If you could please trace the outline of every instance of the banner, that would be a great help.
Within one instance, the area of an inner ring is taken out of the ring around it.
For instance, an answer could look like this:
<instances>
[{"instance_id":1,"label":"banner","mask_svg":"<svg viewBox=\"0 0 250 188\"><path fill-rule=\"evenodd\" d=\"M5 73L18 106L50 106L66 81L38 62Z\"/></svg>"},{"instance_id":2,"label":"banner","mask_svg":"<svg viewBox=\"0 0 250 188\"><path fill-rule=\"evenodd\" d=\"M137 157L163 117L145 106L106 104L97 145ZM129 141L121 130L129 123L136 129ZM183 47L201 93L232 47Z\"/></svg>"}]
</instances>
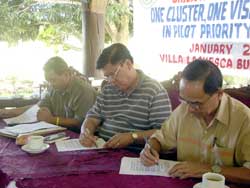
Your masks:
<instances>
[{"instance_id":1,"label":"banner","mask_svg":"<svg viewBox=\"0 0 250 188\"><path fill-rule=\"evenodd\" d=\"M187 64L195 59L199 58L211 60L214 63L222 70L223 74L239 74L250 77L250 0L172 0L136 0L134 3L134 42L141 47L134 49L136 63L150 75L160 80L166 79L168 75L171 76L184 68Z\"/></svg>"}]
</instances>

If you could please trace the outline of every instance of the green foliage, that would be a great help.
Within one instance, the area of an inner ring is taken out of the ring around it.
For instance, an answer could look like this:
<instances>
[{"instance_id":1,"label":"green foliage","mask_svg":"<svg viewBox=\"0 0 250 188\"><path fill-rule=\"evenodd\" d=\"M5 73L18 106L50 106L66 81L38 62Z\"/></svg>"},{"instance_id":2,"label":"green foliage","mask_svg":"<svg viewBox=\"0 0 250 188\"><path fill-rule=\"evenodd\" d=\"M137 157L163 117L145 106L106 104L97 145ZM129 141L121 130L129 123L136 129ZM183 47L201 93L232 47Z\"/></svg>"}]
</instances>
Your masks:
<instances>
[{"instance_id":1,"label":"green foliage","mask_svg":"<svg viewBox=\"0 0 250 188\"><path fill-rule=\"evenodd\" d=\"M82 13L80 4L51 4L53 3L42 4L38 2L29 0L1 0L0 5L0 17L4 19L0 19L0 40L6 41L10 44L16 44L20 40L24 41L31 40L41 40L45 42L49 45L56 45L63 44L68 37L72 35L76 37L81 41L82 25Z\"/></svg>"},{"instance_id":2,"label":"green foliage","mask_svg":"<svg viewBox=\"0 0 250 188\"><path fill-rule=\"evenodd\" d=\"M224 84L223 84L225 88L239 87L246 86L250 84L250 79L245 77L239 76L237 76L233 75L235 76L229 75L223 75L223 78Z\"/></svg>"},{"instance_id":3,"label":"green foliage","mask_svg":"<svg viewBox=\"0 0 250 188\"><path fill-rule=\"evenodd\" d=\"M114 36L115 32L119 32L122 27L122 24L124 24L122 21L124 16L126 16L128 18L129 28L129 33L132 33L133 29L133 16L132 9L128 6L126 6L118 0L109 0L108 5L106 11L106 18L105 16L106 25L111 25L117 30L111 33L110 34L107 30L106 33L105 38L105 42L112 42L113 34ZM128 3L127 3L128 5L130 4Z\"/></svg>"},{"instance_id":4,"label":"green foliage","mask_svg":"<svg viewBox=\"0 0 250 188\"><path fill-rule=\"evenodd\" d=\"M53 0L49 3L41 3L35 0L0 0L0 41L7 41L10 45L14 45L21 41L36 40L40 40L46 43L47 45L56 47L62 45L64 49L79 49L79 48L66 43L69 36L73 36L77 38L81 41L82 39L82 8L79 0L72 0L72 4L66 3L52 3ZM125 6L118 0L109 0L109 1L106 13L106 24L111 24L113 29L114 27L116 32L110 33L106 32L106 36L105 38L106 42L112 42L112 36L119 32L122 25L122 19L125 15L129 18L130 32L132 29L132 13L129 7ZM91 3L89 0L85 2Z\"/></svg>"}]
</instances>

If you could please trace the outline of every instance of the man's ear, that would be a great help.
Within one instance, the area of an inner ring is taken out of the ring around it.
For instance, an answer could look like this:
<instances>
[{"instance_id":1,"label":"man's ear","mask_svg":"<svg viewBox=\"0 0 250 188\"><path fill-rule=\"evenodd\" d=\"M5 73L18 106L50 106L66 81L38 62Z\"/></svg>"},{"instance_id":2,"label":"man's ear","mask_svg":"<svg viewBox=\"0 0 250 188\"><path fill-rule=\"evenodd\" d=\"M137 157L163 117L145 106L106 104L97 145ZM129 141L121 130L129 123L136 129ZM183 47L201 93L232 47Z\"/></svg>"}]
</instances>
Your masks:
<instances>
[{"instance_id":1,"label":"man's ear","mask_svg":"<svg viewBox=\"0 0 250 188\"><path fill-rule=\"evenodd\" d=\"M133 64L130 59L126 59L125 63L127 66L130 71L133 67Z\"/></svg>"},{"instance_id":2,"label":"man's ear","mask_svg":"<svg viewBox=\"0 0 250 188\"><path fill-rule=\"evenodd\" d=\"M220 99L221 99L224 92L223 89L220 88L218 91L219 100Z\"/></svg>"}]
</instances>

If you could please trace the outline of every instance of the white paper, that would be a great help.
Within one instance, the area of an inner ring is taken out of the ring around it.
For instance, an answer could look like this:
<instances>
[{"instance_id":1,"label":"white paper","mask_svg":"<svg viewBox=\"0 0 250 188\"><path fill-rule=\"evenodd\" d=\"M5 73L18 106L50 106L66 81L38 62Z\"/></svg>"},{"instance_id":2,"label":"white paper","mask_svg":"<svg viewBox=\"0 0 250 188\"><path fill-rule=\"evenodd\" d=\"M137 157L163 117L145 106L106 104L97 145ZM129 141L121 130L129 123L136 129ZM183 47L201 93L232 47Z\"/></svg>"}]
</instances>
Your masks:
<instances>
[{"instance_id":1,"label":"white paper","mask_svg":"<svg viewBox=\"0 0 250 188\"><path fill-rule=\"evenodd\" d=\"M2 135L7 135L12 137L16 137L18 134L11 132L3 128L4 129L0 129L0 133L4 134Z\"/></svg>"},{"instance_id":2,"label":"white paper","mask_svg":"<svg viewBox=\"0 0 250 188\"><path fill-rule=\"evenodd\" d=\"M22 124L10 127L5 127L4 129L10 132L17 134L22 134L31 132L43 129L46 129L57 128L58 126L45 122L41 121L41 122L26 124Z\"/></svg>"},{"instance_id":3,"label":"white paper","mask_svg":"<svg viewBox=\"0 0 250 188\"><path fill-rule=\"evenodd\" d=\"M169 177L168 171L176 164L179 162L167 160L159 160L159 164L157 165L152 166L148 167L145 166L141 163L139 158L123 157L121 161L121 164L119 173L121 174L140 175L145 175L162 176Z\"/></svg>"},{"instance_id":4,"label":"white paper","mask_svg":"<svg viewBox=\"0 0 250 188\"><path fill-rule=\"evenodd\" d=\"M97 147L85 147L80 144L79 139L72 139L61 141L56 142L56 145L58 152L72 151L83 150L96 149L100 149L104 147L102 146L106 143L105 142L102 138L98 138L97 142L96 140Z\"/></svg>"},{"instance_id":5,"label":"white paper","mask_svg":"<svg viewBox=\"0 0 250 188\"><path fill-rule=\"evenodd\" d=\"M5 122L9 125L14 124L18 124L29 123L36 122L37 120L37 113L39 109L39 106L38 105L34 105L31 107L23 113L18 116L11 118L4 119Z\"/></svg>"}]
</instances>

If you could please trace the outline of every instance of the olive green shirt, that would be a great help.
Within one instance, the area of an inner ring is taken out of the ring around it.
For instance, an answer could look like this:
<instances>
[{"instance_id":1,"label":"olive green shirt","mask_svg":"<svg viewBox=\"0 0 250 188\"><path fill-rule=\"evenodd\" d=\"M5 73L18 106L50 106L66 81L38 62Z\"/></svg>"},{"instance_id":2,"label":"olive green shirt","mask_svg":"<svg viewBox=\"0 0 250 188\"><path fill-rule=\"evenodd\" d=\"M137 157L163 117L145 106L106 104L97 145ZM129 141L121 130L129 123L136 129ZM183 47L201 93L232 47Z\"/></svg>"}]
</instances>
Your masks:
<instances>
[{"instance_id":1,"label":"olive green shirt","mask_svg":"<svg viewBox=\"0 0 250 188\"><path fill-rule=\"evenodd\" d=\"M152 137L155 137L161 144L161 149L166 150L176 148L177 150L177 157L179 161L197 161L197 162L214 164L217 158L214 151L216 151L223 165L230 166L244 166L250 169L250 109L237 100L225 94L223 94L221 102L216 114L211 123L207 126L204 120L198 118L189 112L188 111L188 105L183 103L175 110L167 121L163 124L162 128L155 133Z\"/></svg>"},{"instance_id":2,"label":"olive green shirt","mask_svg":"<svg viewBox=\"0 0 250 188\"><path fill-rule=\"evenodd\" d=\"M43 99L40 102L39 106L41 107L45 107L49 108L49 109L53 115L54 116L56 116L68 118L73 118L78 120L82 123L84 119L86 114L90 108L91 108L94 103L96 98L97 92L90 84L83 80L81 80L77 78L73 78L70 83L66 90L64 91L63 92L52 88L49 88Z\"/></svg>"}]
</instances>

